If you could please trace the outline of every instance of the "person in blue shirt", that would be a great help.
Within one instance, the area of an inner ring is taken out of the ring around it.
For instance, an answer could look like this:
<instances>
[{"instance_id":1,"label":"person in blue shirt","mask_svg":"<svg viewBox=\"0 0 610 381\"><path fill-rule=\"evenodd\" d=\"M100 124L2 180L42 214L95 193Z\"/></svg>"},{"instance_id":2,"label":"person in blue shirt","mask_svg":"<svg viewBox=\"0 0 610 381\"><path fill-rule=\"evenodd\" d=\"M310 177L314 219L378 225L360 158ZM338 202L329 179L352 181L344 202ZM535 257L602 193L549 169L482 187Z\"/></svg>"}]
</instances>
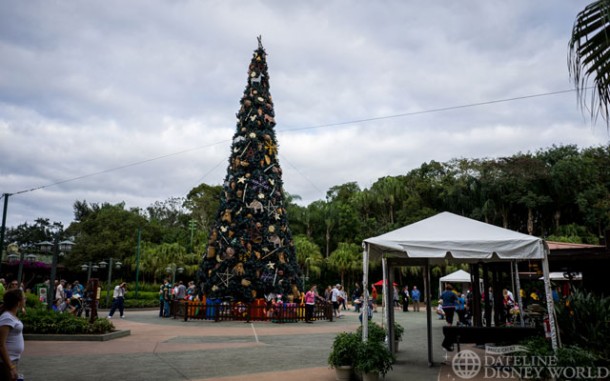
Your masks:
<instances>
[{"instance_id":1,"label":"person in blue shirt","mask_svg":"<svg viewBox=\"0 0 610 381\"><path fill-rule=\"evenodd\" d=\"M448 326L452 326L453 321L453 317L455 312L457 300L457 295L453 292L453 288L450 284L446 284L445 291L441 294L442 306L443 310L445 313L445 319Z\"/></svg>"},{"instance_id":2,"label":"person in blue shirt","mask_svg":"<svg viewBox=\"0 0 610 381\"><path fill-rule=\"evenodd\" d=\"M419 312L420 311L419 306L419 304L421 296L419 289L414 285L412 290L411 293L411 299L413 306L413 310L417 312Z\"/></svg>"},{"instance_id":3,"label":"person in blue shirt","mask_svg":"<svg viewBox=\"0 0 610 381\"><path fill-rule=\"evenodd\" d=\"M466 299L464 295L464 294L461 295L457 297L456 305L456 309L455 309L458 316L458 325L469 325L467 320L466 319Z\"/></svg>"}]
</instances>

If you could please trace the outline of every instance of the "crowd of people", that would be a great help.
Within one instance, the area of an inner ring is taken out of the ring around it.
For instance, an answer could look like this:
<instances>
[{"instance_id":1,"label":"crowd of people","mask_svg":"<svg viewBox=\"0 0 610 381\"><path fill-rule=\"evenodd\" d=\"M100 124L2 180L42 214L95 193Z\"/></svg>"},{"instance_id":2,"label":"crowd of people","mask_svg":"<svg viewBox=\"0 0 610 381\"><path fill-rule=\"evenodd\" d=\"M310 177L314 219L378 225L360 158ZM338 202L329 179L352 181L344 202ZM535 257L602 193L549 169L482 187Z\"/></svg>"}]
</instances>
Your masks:
<instances>
[{"instance_id":1,"label":"crowd of people","mask_svg":"<svg viewBox=\"0 0 610 381\"><path fill-rule=\"evenodd\" d=\"M169 318L171 315L172 309L172 301L177 300L177 301L186 300L195 300L197 297L197 292L195 284L192 280L188 282L188 287L184 285L183 281L176 282L172 285L169 278L166 278L160 286L159 291L159 318Z\"/></svg>"}]
</instances>

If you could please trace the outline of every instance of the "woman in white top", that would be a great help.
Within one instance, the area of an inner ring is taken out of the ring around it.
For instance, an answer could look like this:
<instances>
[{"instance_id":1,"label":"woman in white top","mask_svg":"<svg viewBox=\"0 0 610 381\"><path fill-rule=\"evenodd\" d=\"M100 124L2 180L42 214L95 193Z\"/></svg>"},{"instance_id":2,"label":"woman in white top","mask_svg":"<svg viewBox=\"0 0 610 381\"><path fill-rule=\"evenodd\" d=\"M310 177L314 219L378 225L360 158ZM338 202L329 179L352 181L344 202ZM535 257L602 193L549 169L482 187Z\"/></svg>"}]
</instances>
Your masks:
<instances>
[{"instance_id":1,"label":"woman in white top","mask_svg":"<svg viewBox=\"0 0 610 381\"><path fill-rule=\"evenodd\" d=\"M0 379L5 380L17 380L18 373L17 368L20 357L24 349L23 328L23 324L17 317L17 311L21 310L25 303L25 297L23 293L20 289L13 289L5 292L3 299L3 304L0 308Z\"/></svg>"}]
</instances>

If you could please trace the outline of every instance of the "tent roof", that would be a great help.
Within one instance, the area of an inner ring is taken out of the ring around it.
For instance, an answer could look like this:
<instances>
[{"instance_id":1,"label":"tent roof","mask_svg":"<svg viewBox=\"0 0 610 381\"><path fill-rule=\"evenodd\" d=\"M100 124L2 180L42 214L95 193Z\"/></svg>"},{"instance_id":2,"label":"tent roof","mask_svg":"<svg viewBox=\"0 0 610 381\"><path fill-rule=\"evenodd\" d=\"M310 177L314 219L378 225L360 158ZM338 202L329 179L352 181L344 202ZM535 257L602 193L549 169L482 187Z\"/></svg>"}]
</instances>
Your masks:
<instances>
[{"instance_id":1,"label":"tent roof","mask_svg":"<svg viewBox=\"0 0 610 381\"><path fill-rule=\"evenodd\" d=\"M459 269L459 270L441 277L439 280L443 282L467 282L465 283L471 282L471 274L463 270Z\"/></svg>"},{"instance_id":2,"label":"tent roof","mask_svg":"<svg viewBox=\"0 0 610 381\"><path fill-rule=\"evenodd\" d=\"M365 239L371 259L385 254L390 258L451 259L457 262L472 262L487 259L544 259L546 245L542 239L513 231L447 212L443 212L436 215L376 237Z\"/></svg>"}]
</instances>

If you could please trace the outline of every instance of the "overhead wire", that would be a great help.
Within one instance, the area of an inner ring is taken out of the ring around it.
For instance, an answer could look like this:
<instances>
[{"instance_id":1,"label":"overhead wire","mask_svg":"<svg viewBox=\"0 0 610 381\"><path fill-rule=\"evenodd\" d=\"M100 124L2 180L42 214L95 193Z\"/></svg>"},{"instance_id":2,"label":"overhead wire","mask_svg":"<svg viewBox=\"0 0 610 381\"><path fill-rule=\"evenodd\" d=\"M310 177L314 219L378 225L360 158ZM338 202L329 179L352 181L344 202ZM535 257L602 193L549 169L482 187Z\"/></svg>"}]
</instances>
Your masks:
<instances>
[{"instance_id":1,"label":"overhead wire","mask_svg":"<svg viewBox=\"0 0 610 381\"><path fill-rule=\"evenodd\" d=\"M374 117L310 126L278 129L277 132L290 132L308 130L329 127L333 127L382 120L449 111L515 101L562 94L578 91L575 89L566 89L562 90L500 99L438 108ZM205 145L138 161L71 178L57 181L52 183L11 193L10 195L14 195L32 192L38 190L103 174L151 162L178 155L199 150L230 141L230 139L220 141ZM281 157L316 189L321 192L314 184L283 156ZM222 161L217 164L202 177L204 178L222 163Z\"/></svg>"}]
</instances>

